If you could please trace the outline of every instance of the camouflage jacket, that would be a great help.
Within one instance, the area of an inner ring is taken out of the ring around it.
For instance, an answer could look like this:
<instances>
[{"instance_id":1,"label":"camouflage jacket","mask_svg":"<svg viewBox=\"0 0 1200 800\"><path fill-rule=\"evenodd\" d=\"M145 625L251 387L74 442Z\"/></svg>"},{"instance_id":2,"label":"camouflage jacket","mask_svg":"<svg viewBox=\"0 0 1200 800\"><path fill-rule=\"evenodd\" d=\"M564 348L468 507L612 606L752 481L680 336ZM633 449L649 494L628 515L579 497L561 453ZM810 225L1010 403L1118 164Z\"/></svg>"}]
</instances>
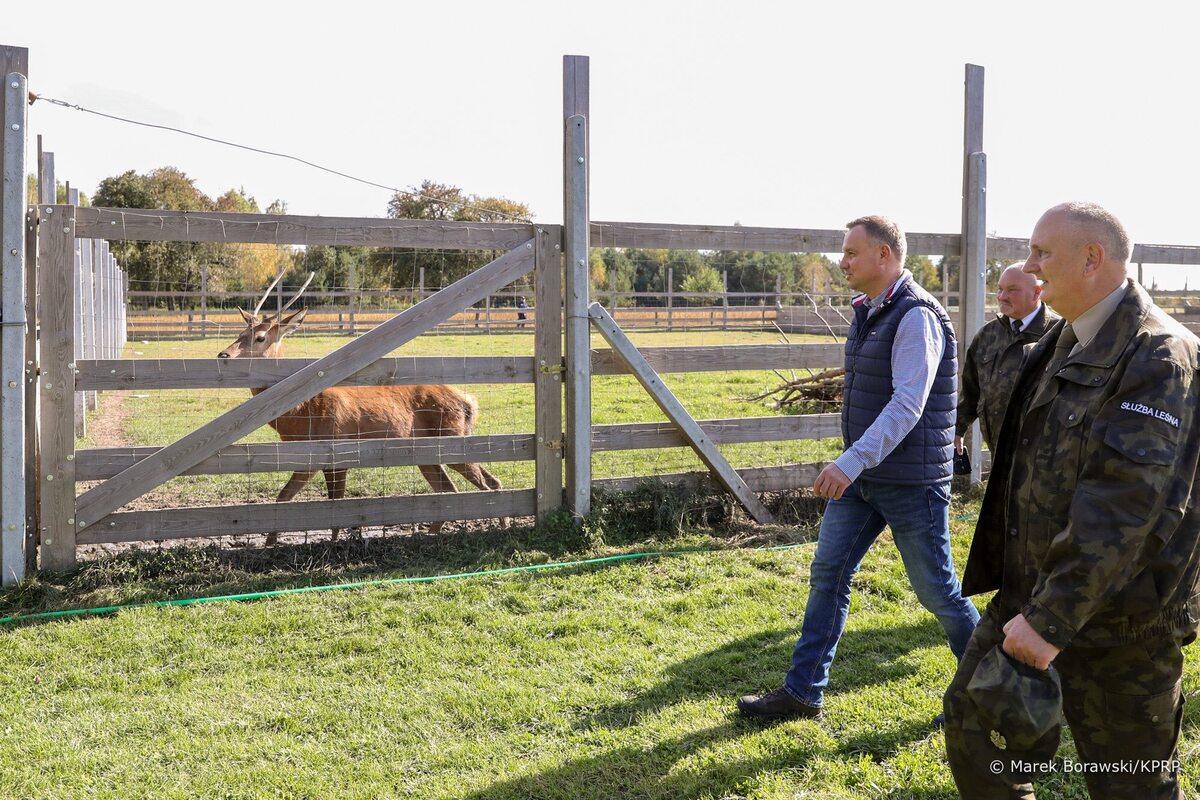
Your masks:
<instances>
[{"instance_id":1,"label":"camouflage jacket","mask_svg":"<svg viewBox=\"0 0 1200 800\"><path fill-rule=\"evenodd\" d=\"M994 453L1009 399L1016 384L1025 345L1037 342L1048 326L1059 318L1043 304L1034 319L1019 333L1014 333L1011 326L1012 320L1007 316L999 315L980 329L973 339L967 351L961 376L955 435L963 438L974 420L979 419L983 440Z\"/></svg>"},{"instance_id":2,"label":"camouflage jacket","mask_svg":"<svg viewBox=\"0 0 1200 800\"><path fill-rule=\"evenodd\" d=\"M1092 342L1060 364L1041 392L1038 387L1051 362L1062 324L1058 323L1027 353L1002 432L962 582L966 595L1000 589L997 599L1004 614L1022 613L1041 636L1054 645L1111 646L1159 636L1186 636L1196 631L1200 615L1200 500L1192 492L1200 450L1199 383L1196 379L1200 341L1153 304L1143 289L1131 281L1123 299Z\"/></svg>"}]
</instances>

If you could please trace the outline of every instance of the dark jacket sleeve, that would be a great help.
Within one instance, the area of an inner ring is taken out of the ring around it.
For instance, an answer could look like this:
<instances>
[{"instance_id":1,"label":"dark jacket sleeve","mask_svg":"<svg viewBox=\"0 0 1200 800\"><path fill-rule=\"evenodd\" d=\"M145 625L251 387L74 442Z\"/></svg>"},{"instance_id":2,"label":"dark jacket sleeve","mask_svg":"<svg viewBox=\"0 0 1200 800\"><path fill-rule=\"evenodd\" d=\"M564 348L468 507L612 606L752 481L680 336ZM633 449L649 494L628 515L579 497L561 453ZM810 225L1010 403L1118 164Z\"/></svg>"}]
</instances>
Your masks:
<instances>
[{"instance_id":1,"label":"dark jacket sleeve","mask_svg":"<svg viewBox=\"0 0 1200 800\"><path fill-rule=\"evenodd\" d=\"M1142 360L1125 371L1115 392L1101 409L1088 431L1089 449L1071 501L1067 526L1054 535L1030 602L1022 612L1033 628L1047 641L1062 649L1101 608L1109 604L1175 536L1198 536L1181 524L1191 480L1172 480L1177 476L1194 474L1197 396L1194 370L1165 358Z\"/></svg>"},{"instance_id":2,"label":"dark jacket sleeve","mask_svg":"<svg viewBox=\"0 0 1200 800\"><path fill-rule=\"evenodd\" d=\"M955 435L962 438L979 415L980 390L977 372L977 352L978 336L968 348L963 367L961 377L955 429Z\"/></svg>"}]
</instances>

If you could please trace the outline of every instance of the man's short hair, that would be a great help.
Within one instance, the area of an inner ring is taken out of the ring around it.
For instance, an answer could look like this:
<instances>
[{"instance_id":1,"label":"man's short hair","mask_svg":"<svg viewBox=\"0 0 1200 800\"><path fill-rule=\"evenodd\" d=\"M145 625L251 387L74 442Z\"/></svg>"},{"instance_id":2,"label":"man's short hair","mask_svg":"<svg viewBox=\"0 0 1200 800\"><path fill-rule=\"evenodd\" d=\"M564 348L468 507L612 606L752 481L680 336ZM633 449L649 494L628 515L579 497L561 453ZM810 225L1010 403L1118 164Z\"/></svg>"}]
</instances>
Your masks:
<instances>
[{"instance_id":1,"label":"man's short hair","mask_svg":"<svg viewBox=\"0 0 1200 800\"><path fill-rule=\"evenodd\" d=\"M869 215L854 219L846 224L846 229L850 230L858 226L862 226L868 236L874 243L887 244L902 265L905 261L907 245L905 233L895 222L888 218L880 215Z\"/></svg>"},{"instance_id":2,"label":"man's short hair","mask_svg":"<svg viewBox=\"0 0 1200 800\"><path fill-rule=\"evenodd\" d=\"M1120 220L1113 214L1097 204L1088 202L1067 202L1058 207L1065 212L1072 221L1082 226L1087 237L1093 237L1100 242L1109 258L1126 265L1131 257L1131 243L1129 235Z\"/></svg>"}]
</instances>

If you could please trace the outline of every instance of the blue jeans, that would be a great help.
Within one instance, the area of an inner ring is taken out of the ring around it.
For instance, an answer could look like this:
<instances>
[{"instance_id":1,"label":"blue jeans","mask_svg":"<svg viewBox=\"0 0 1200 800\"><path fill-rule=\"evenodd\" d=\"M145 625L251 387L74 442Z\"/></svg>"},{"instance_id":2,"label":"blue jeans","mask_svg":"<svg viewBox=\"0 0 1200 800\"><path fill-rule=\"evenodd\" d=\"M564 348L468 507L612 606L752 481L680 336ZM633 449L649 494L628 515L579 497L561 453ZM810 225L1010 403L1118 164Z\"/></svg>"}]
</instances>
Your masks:
<instances>
[{"instance_id":1,"label":"blue jeans","mask_svg":"<svg viewBox=\"0 0 1200 800\"><path fill-rule=\"evenodd\" d=\"M949 538L949 483L902 485L860 479L851 484L840 499L830 501L824 514L810 576L810 591L801 632L784 685L792 696L811 705L821 705L838 642L844 629L850 604L850 583L868 550L886 525L890 527L911 585L921 604L938 618L946 633L951 650L960 660L980 616L973 604L962 596L960 583L955 572Z\"/></svg>"}]
</instances>

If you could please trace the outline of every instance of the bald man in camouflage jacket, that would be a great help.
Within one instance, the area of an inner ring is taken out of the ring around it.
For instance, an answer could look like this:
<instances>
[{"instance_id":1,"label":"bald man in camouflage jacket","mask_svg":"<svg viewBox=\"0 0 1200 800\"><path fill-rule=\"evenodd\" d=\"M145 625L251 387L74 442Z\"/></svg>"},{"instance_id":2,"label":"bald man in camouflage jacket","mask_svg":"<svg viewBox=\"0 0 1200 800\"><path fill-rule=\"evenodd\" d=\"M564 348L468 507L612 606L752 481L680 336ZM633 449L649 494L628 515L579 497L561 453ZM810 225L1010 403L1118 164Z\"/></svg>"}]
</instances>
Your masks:
<instances>
[{"instance_id":1,"label":"bald man in camouflage jacket","mask_svg":"<svg viewBox=\"0 0 1200 800\"><path fill-rule=\"evenodd\" d=\"M955 432L956 451L960 453L965 449L963 440L972 423L978 418L983 440L994 454L1001 425L1017 379L1025 345L1036 343L1049 326L1058 319L1041 301L1042 288L1036 278L1024 272L1023 263L1008 267L1000 274L997 297L1000 314L980 329L972 340L964 359L960 385Z\"/></svg>"},{"instance_id":2,"label":"bald man in camouflage jacket","mask_svg":"<svg viewBox=\"0 0 1200 800\"><path fill-rule=\"evenodd\" d=\"M1074 202L1048 210L1034 229L1026 270L1044 280L1044 300L1064 316L1027 355L1004 425L963 580L966 595L999 590L988 606L945 697L947 753L959 791L966 798L1034 797L1027 773L994 770L995 752L971 725L964 692L979 660L998 644L1017 660L1043 670L1052 662L1062 678L1063 711L1072 730L1080 763L1096 765L1085 775L1092 798L1181 798L1174 762L1182 717L1182 647L1195 638L1200 612L1200 507L1193 489L1200 443L1197 370L1200 360L1200 341L1151 302L1143 288L1126 278L1130 239L1117 219L1099 206Z\"/></svg>"}]
</instances>

